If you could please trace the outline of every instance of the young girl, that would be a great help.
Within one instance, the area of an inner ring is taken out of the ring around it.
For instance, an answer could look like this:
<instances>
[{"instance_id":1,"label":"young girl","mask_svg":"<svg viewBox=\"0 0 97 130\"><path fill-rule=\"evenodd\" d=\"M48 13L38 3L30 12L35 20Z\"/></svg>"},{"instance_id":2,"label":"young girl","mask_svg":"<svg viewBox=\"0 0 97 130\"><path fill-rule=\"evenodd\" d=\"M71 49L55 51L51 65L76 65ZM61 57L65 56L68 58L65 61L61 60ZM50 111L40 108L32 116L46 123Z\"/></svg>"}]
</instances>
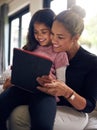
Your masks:
<instances>
[{"instance_id":1,"label":"young girl","mask_svg":"<svg viewBox=\"0 0 97 130\"><path fill-rule=\"evenodd\" d=\"M3 92L0 96L0 130L7 130L6 123L6 121L8 118L13 109L20 105L29 105L29 111L31 119L31 130L53 130L53 126L56 112L56 101L55 97L41 92L38 89L37 91L38 93L37 94L33 94L22 90L18 88L13 86L14 87L10 87ZM68 61L66 53L63 52L59 53L54 53L53 51L51 42L50 37L50 30L52 25L53 19L55 15L53 11L49 9L44 9L36 12L33 16L30 23L28 32L27 43L23 48L25 50L32 51L38 54L48 55L51 59L52 59L53 63L50 73L51 76L55 78L61 79L61 80L65 81L65 75L64 77L66 66L68 65ZM64 74L63 75L61 78L60 75Z\"/></svg>"}]
</instances>

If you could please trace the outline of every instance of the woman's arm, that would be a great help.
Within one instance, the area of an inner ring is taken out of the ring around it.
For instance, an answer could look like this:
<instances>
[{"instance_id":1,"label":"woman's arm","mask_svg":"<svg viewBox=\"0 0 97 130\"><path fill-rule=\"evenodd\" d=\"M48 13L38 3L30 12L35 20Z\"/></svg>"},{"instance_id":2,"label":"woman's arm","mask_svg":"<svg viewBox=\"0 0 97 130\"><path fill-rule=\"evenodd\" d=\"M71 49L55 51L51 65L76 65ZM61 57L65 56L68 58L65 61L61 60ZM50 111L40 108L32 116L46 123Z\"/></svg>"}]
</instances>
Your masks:
<instances>
[{"instance_id":1,"label":"woman's arm","mask_svg":"<svg viewBox=\"0 0 97 130\"><path fill-rule=\"evenodd\" d=\"M36 87L41 91L54 96L62 96L66 99L67 99L70 104L75 108L78 110L83 110L86 106L86 99L78 94L63 82L58 80L54 80L48 76L41 76L43 77L38 77L37 80L40 84L41 86Z\"/></svg>"}]
</instances>

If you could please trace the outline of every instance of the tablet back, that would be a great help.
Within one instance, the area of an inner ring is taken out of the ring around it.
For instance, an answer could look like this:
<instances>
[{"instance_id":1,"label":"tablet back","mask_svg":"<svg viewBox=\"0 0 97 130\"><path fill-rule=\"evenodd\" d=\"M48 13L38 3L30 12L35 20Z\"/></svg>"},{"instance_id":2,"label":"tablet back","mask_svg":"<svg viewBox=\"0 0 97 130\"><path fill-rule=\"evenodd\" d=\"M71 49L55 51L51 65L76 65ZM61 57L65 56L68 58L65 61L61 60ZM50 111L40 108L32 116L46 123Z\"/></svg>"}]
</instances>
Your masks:
<instances>
[{"instance_id":1,"label":"tablet back","mask_svg":"<svg viewBox=\"0 0 97 130\"><path fill-rule=\"evenodd\" d=\"M39 84L38 83L36 80L36 79L38 76L47 75L49 74L52 64L52 61L46 57L41 56L31 53L33 52L22 50L23 49L14 48L13 53L13 59L12 68L11 79L11 83L14 84L20 88L28 91L33 92Z\"/></svg>"}]
</instances>

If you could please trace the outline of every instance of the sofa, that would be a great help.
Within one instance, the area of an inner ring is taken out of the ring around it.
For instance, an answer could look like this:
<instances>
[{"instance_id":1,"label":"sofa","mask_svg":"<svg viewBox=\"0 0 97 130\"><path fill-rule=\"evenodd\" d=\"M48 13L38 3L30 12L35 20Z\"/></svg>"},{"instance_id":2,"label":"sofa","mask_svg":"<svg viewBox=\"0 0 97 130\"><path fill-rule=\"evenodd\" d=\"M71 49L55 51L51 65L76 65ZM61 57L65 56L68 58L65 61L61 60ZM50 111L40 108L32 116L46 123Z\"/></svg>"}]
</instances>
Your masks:
<instances>
[{"instance_id":1,"label":"sofa","mask_svg":"<svg viewBox=\"0 0 97 130\"><path fill-rule=\"evenodd\" d=\"M89 113L89 120L87 125L85 129L86 130L97 130L97 104L95 110L91 113ZM3 90L2 86L4 85L2 85L5 79L10 76L11 72L9 68L8 70L7 70L1 75L0 80L0 92L1 94Z\"/></svg>"}]
</instances>

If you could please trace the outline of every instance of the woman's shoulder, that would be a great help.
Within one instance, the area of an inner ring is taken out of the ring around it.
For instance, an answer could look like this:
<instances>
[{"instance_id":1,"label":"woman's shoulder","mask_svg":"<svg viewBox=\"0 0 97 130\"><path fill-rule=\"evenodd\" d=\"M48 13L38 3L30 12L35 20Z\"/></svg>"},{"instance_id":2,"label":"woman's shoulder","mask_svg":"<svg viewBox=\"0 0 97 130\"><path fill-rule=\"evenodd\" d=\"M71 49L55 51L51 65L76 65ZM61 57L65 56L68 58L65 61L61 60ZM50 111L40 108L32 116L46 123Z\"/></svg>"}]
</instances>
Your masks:
<instances>
[{"instance_id":1,"label":"woman's shoulder","mask_svg":"<svg viewBox=\"0 0 97 130\"><path fill-rule=\"evenodd\" d=\"M96 68L97 70L97 56L94 54L81 47L79 51L79 54L78 55L80 56L76 57L80 60L80 64L87 67L87 69L91 68L91 69L95 68L94 69Z\"/></svg>"},{"instance_id":2,"label":"woman's shoulder","mask_svg":"<svg viewBox=\"0 0 97 130\"><path fill-rule=\"evenodd\" d=\"M79 67L80 65L80 68L90 69L89 70L92 68L96 68L97 66L97 56L94 54L93 54L82 47L80 47L74 58L70 60L70 64L72 68L72 66L76 67L74 66Z\"/></svg>"},{"instance_id":3,"label":"woman's shoulder","mask_svg":"<svg viewBox=\"0 0 97 130\"><path fill-rule=\"evenodd\" d=\"M91 61L91 60L97 62L97 55L94 54L85 49L81 47L80 48L80 53L83 57L84 58Z\"/></svg>"}]
</instances>

